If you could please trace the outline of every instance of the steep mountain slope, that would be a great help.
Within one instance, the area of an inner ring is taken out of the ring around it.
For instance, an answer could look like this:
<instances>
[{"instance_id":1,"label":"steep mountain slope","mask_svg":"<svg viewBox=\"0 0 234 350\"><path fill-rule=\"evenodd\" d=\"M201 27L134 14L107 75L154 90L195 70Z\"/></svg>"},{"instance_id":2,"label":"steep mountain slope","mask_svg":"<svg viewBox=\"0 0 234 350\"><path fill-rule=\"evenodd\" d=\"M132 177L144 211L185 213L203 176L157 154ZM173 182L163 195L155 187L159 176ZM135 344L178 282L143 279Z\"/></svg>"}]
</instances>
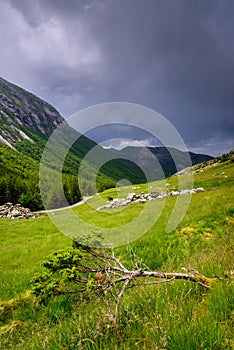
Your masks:
<instances>
[{"instance_id":1,"label":"steep mountain slope","mask_svg":"<svg viewBox=\"0 0 234 350\"><path fill-rule=\"evenodd\" d=\"M15 173L15 168L14 163L17 162L17 156L13 156L12 152L20 152L20 157L26 165L30 162L28 157L32 158L32 163L36 161L34 168L38 170L34 172L34 183L38 182L38 172L40 159L46 144L52 132L58 127L64 125L67 131L66 135L62 135L61 141L56 146L53 161L53 165L49 160L47 165L58 171L59 156L65 149L69 134L73 134L79 140L74 143L66 157L63 168L65 182L68 186L69 202L72 203L80 198L79 192L77 188L77 178L74 185L80 163L84 157L92 148L97 147L96 158L97 164L102 163L103 160L112 158L110 154L91 140L83 136L80 137L80 134L69 126L56 109L44 101L23 89L0 78L0 120L1 124L0 133L0 143L5 144L8 148L0 147L2 173L1 180L5 189L2 201L7 200L20 201L21 196L9 195L9 193L18 192L15 185L13 190L9 190L9 176L13 177L20 175ZM144 176L139 168L131 162L119 159L121 160L115 160L114 165L110 162L96 176L95 161L85 164L86 172L81 180L81 186L84 194L90 194L96 191L96 187L93 178L97 183L97 189L100 190L115 186L116 181L125 178L134 183L145 182ZM56 197L53 201L59 207L59 202ZM22 174L23 179L26 173L26 167ZM72 195L75 186L76 196ZM33 188L39 194L39 188ZM29 200L28 205L32 207ZM26 156L25 160L22 155Z\"/></svg>"},{"instance_id":2,"label":"steep mountain slope","mask_svg":"<svg viewBox=\"0 0 234 350\"><path fill-rule=\"evenodd\" d=\"M64 120L55 108L46 102L23 89L1 78L0 79L0 110L1 128L0 133L2 142L8 145L17 142L24 140L26 140L32 143L36 141L34 138L34 134L38 134L41 136L49 136L57 126L62 124Z\"/></svg>"}]
</instances>

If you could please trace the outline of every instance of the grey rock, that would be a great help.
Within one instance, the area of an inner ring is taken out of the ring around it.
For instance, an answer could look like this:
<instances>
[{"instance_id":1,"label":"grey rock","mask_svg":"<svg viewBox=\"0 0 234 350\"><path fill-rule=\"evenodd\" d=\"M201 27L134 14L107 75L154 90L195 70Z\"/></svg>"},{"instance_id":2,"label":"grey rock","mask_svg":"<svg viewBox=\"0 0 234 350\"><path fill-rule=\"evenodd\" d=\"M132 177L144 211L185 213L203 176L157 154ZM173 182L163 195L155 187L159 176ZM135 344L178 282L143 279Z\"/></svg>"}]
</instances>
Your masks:
<instances>
[{"instance_id":1,"label":"grey rock","mask_svg":"<svg viewBox=\"0 0 234 350\"><path fill-rule=\"evenodd\" d=\"M20 214L19 210L15 209L14 208L11 212L11 216L15 217L20 216Z\"/></svg>"},{"instance_id":2,"label":"grey rock","mask_svg":"<svg viewBox=\"0 0 234 350\"><path fill-rule=\"evenodd\" d=\"M148 201L151 201L159 199L166 198L172 196L184 195L189 194L193 194L199 192L205 192L204 188L200 187L201 188L193 189L188 189L176 191L172 191L168 194L164 192L160 194L159 192L153 192L145 194L143 191L141 195L137 195L134 193L129 193L126 199L122 198L118 199L115 199L111 202L105 205L99 207L95 210L99 211L110 208L116 208L126 206L130 204L145 203Z\"/></svg>"},{"instance_id":3,"label":"grey rock","mask_svg":"<svg viewBox=\"0 0 234 350\"><path fill-rule=\"evenodd\" d=\"M19 204L14 205L10 202L0 206L0 218L22 219L36 218L40 215L39 214L35 214L31 212L29 208L25 208L23 207Z\"/></svg>"},{"instance_id":4,"label":"grey rock","mask_svg":"<svg viewBox=\"0 0 234 350\"><path fill-rule=\"evenodd\" d=\"M169 196L175 196L179 194L178 191L171 191L169 194Z\"/></svg>"},{"instance_id":5,"label":"grey rock","mask_svg":"<svg viewBox=\"0 0 234 350\"><path fill-rule=\"evenodd\" d=\"M155 191L156 192L150 192L149 194L152 198L156 198L161 195L160 194L160 193Z\"/></svg>"},{"instance_id":6,"label":"grey rock","mask_svg":"<svg viewBox=\"0 0 234 350\"><path fill-rule=\"evenodd\" d=\"M179 193L181 195L187 194L191 194L196 193L196 190L194 189L190 189L192 190L180 190Z\"/></svg>"},{"instance_id":7,"label":"grey rock","mask_svg":"<svg viewBox=\"0 0 234 350\"><path fill-rule=\"evenodd\" d=\"M136 194L137 193L129 193L127 197L128 198L126 199L131 201L135 198Z\"/></svg>"},{"instance_id":8,"label":"grey rock","mask_svg":"<svg viewBox=\"0 0 234 350\"><path fill-rule=\"evenodd\" d=\"M203 187L198 187L200 188L196 188L195 191L196 192L204 192L205 191Z\"/></svg>"},{"instance_id":9,"label":"grey rock","mask_svg":"<svg viewBox=\"0 0 234 350\"><path fill-rule=\"evenodd\" d=\"M121 204L121 206L125 206L131 203L132 200L128 199L124 200Z\"/></svg>"}]
</instances>

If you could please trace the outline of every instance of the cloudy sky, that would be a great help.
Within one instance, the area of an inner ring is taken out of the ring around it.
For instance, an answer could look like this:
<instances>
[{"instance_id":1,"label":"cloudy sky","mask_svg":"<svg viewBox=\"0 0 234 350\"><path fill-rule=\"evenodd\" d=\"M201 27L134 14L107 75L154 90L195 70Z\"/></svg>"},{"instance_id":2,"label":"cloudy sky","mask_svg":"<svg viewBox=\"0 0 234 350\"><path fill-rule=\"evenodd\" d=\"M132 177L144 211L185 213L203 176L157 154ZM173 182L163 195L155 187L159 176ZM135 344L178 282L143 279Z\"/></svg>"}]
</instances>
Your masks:
<instances>
[{"instance_id":1,"label":"cloudy sky","mask_svg":"<svg viewBox=\"0 0 234 350\"><path fill-rule=\"evenodd\" d=\"M121 101L137 103L155 109L170 121L180 133L190 150L217 155L234 148L233 133L234 105L234 0L84 0L0 0L0 76L29 90L54 105L65 118L83 108L104 102ZM139 137L141 143L145 145L145 140Z\"/></svg>"}]
</instances>

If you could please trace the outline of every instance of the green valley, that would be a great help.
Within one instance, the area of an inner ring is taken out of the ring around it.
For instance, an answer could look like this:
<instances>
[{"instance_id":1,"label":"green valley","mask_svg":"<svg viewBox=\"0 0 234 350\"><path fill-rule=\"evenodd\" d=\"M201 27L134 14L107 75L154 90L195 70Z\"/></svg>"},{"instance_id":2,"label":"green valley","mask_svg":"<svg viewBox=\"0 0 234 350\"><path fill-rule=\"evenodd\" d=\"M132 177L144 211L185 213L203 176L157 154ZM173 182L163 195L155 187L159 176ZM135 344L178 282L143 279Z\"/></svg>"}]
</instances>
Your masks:
<instances>
[{"instance_id":1,"label":"green valley","mask_svg":"<svg viewBox=\"0 0 234 350\"><path fill-rule=\"evenodd\" d=\"M170 233L165 232L167 221L175 202L175 198L168 197L159 218L147 233L132 243L115 249L115 254L128 267L170 272L194 269L208 277L215 277L216 281L210 290L188 281L175 281L159 285L137 286L126 291L123 296L121 303L118 329L113 328L108 318L106 306L102 297L80 298L74 294L55 296L44 305L38 303L34 296L27 291L31 289L30 281L35 273L43 273L44 269L41 264L52 252L71 247L71 240L64 236L52 223L46 214L34 220L21 220L1 219L1 300L1 345L3 349L117 349L233 349L234 288L233 279L234 210L233 201L234 180L233 175L234 165L231 154L221 159L194 166L194 187L203 186L206 192L194 194L186 214L178 227ZM97 227L97 232L101 232L104 227L122 226L139 216L145 205L141 203L128 206L120 211L110 210L99 212L95 210L102 200L106 201L110 197L124 196L133 190L131 186L126 188L110 189L101 194L102 199L96 195L86 203L73 209L74 213L87 222ZM153 183L139 185L134 190L139 193L146 191L149 185L155 190L165 189L165 181L161 180ZM166 179L168 192L177 188L178 176ZM150 215L155 215L155 211L162 203L162 198L151 202L148 208ZM66 217L66 210L57 214ZM79 225L76 232L79 236Z\"/></svg>"}]
</instances>

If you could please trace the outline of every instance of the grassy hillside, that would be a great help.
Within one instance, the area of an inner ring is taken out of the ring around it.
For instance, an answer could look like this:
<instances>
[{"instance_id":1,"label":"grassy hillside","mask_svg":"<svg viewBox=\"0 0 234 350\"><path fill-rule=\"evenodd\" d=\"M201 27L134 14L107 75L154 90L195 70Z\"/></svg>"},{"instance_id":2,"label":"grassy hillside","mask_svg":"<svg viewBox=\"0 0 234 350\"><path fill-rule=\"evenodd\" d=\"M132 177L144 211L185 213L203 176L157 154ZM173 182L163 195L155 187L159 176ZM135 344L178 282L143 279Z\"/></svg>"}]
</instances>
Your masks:
<instances>
[{"instance_id":1,"label":"grassy hillside","mask_svg":"<svg viewBox=\"0 0 234 350\"><path fill-rule=\"evenodd\" d=\"M38 178L38 172L39 166L38 162L30 157L10 149L7 146L0 144L0 205L1 205L7 202L20 203L25 206L29 207L33 210L43 207L42 204L39 193Z\"/></svg>"},{"instance_id":2,"label":"grassy hillside","mask_svg":"<svg viewBox=\"0 0 234 350\"><path fill-rule=\"evenodd\" d=\"M39 179L39 169L41 156L47 140L34 135L34 139L37 138L37 142L33 144L25 140L14 145L19 151L15 151L0 143L0 187L1 191L0 200L0 205L8 201L15 203L20 203L25 206L30 207L31 210L39 210L43 207L40 195L38 177ZM76 203L81 197L79 193L81 189L84 195L89 195L96 192L95 183L99 191L115 186L116 182L124 178L128 179L131 182L136 183L145 182L146 180L141 170L134 164L128 161L118 159L108 162L98 173L95 169L95 164L91 165L87 163L85 165L85 174L80 179L80 190L77 185L77 175L81 161L85 155L91 148L95 146L95 142L82 137L76 142L68 153L63 165L63 177L64 183L68 189L68 194L67 199L70 204ZM53 171L58 170L61 161L59 157L62 151L59 144L56 150L54 148L53 167ZM100 146L97 152L97 162L100 162L102 158L105 160L107 156L105 151ZM57 203L57 208L61 205L54 197L55 188L53 182L51 190L50 188L51 203ZM47 163L48 168L51 168L50 158ZM72 195L73 190L76 183L75 196Z\"/></svg>"},{"instance_id":3,"label":"grassy hillside","mask_svg":"<svg viewBox=\"0 0 234 350\"><path fill-rule=\"evenodd\" d=\"M102 300L91 299L80 302L72 296L61 296L54 299L44 306L33 303L32 297L25 295L18 303L16 299L30 287L29 282L34 272L43 270L39 262L55 250L71 246L71 242L54 227L46 215L34 220L18 220L1 219L1 250L0 259L1 277L0 285L1 299L6 303L1 305L1 345L3 349L120 349L185 349L233 349L234 281L233 251L234 237L234 209L233 200L234 178L234 163L229 161L206 166L198 166L194 168L194 187L203 186L206 192L193 195L188 211L179 226L171 234L164 231L176 198L169 197L159 218L147 234L127 246L116 248L116 255L121 255L121 260L128 265L147 266L152 269L182 272L181 268L195 269L209 277L220 277L211 290L205 290L199 286L187 281L177 281L161 285L136 287L127 291L123 299L120 316L120 325L117 331L112 328L106 316L106 310ZM96 225L99 232L104 227L114 227L130 221L143 210L144 204L131 205L120 211L104 212L99 213L94 210L101 202L101 198L95 197L86 204L74 209L85 221ZM105 201L109 195L124 197L128 192L146 190L146 184L132 187L105 191L101 196ZM150 189L173 190L178 186L177 176L165 180L149 184ZM154 215L162 200L157 200L148 207L149 215ZM64 212L53 215L67 216ZM77 227L77 233L83 228Z\"/></svg>"},{"instance_id":4,"label":"grassy hillside","mask_svg":"<svg viewBox=\"0 0 234 350\"><path fill-rule=\"evenodd\" d=\"M39 172L41 152L39 145L28 145L28 143L26 148L23 141L18 148L24 149L24 152L18 152L11 149L7 146L0 143L0 205L8 202L19 203L35 211L43 208L43 204L41 199L39 185ZM97 174L96 184L99 191L115 186L116 182L122 178L126 178L130 181L137 182L145 181L145 178L141 171L135 165L123 160L115 160L111 162L101 171L96 174L94 167L86 163L85 174L81 179L79 184L81 188L78 187L77 179L77 175L81 159L77 156L78 148L81 153L80 145L75 145L73 149L68 154L63 167L63 177L64 190L68 203L72 204L78 202L81 198L80 189L83 195L89 195L96 192L94 180ZM53 208L65 206L63 202L61 204L56 195L56 184L48 182L48 191L49 203L46 203ZM58 172L56 172L59 166L59 157L53 162L53 169L49 171L51 176L60 177ZM100 148L99 157L107 157L101 153L106 152ZM48 160L48 169L51 169L51 165ZM59 147L56 154L60 155ZM30 152L27 152L27 146ZM31 155L31 152L34 156L34 159Z\"/></svg>"},{"instance_id":5,"label":"grassy hillside","mask_svg":"<svg viewBox=\"0 0 234 350\"><path fill-rule=\"evenodd\" d=\"M7 146L0 144L0 205L10 201L14 204L19 203L35 211L43 208L43 205L40 194L39 181L39 162L27 155L20 152L14 151ZM77 183L77 179L74 175L65 173L63 176L63 183L67 201L71 204L77 202L82 198ZM56 191L51 190L48 194L51 202L55 203L59 206L59 201L56 197ZM55 170L51 170L52 175L56 173Z\"/></svg>"},{"instance_id":6,"label":"grassy hillside","mask_svg":"<svg viewBox=\"0 0 234 350\"><path fill-rule=\"evenodd\" d=\"M84 136L80 137L80 133L71 128L55 108L31 93L11 83L0 77L0 155L1 161L0 166L1 176L0 185L1 193L0 204L10 201L14 203L18 202L29 207L33 210L42 208L42 203L39 193L38 176L39 178L38 170L42 155L51 134L56 130L61 133L53 150L53 163L49 158L47 166L55 170L61 170L61 154L67 154L63 166L64 182L67 199L70 204L77 202L80 198L80 189L84 195L98 192L96 190L100 191L112 187L121 179L125 178L134 183L144 182L146 180L141 170L134 163L119 159L112 162L108 162L102 169L98 171L99 167L95 171L95 166L96 162L103 164L101 160L111 158L110 154L91 140ZM78 169L85 156L91 149L97 147L96 158L89 162L84 162L86 171L80 183L80 188L78 188L77 181L77 177ZM59 208L61 202L52 194L57 190L54 188L49 189L51 200L51 204L56 203ZM70 139L77 140L69 150ZM97 183L93 179L96 172L98 172L97 179ZM21 176L23 181L19 182Z\"/></svg>"}]
</instances>

